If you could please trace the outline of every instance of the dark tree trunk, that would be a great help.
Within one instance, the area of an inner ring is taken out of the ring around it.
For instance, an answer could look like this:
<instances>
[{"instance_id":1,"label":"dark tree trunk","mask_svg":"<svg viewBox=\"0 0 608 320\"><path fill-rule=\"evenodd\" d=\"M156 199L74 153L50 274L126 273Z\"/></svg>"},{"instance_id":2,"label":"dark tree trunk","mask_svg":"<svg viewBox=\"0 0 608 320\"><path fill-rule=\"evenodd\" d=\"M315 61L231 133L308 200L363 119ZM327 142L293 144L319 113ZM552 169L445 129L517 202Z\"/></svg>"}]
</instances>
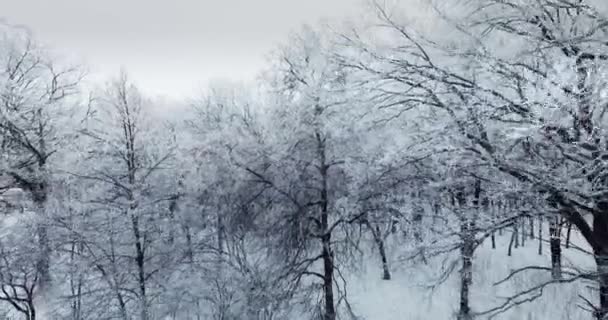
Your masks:
<instances>
[{"instance_id":1,"label":"dark tree trunk","mask_svg":"<svg viewBox=\"0 0 608 320\"><path fill-rule=\"evenodd\" d=\"M363 222L372 234L375 243L378 249L381 260L382 270L383 268L383 273L382 280L390 280L391 278L390 270L388 265L388 261L385 248L384 238L381 229L377 224L374 228L368 219L363 219Z\"/></svg>"},{"instance_id":2,"label":"dark tree trunk","mask_svg":"<svg viewBox=\"0 0 608 320\"><path fill-rule=\"evenodd\" d=\"M499 220L501 217L502 219L502 214L501 216L502 210L506 209L504 208L505 204L501 201L498 201L497 203L497 207L496 207ZM498 231L499 236L502 236L503 234L503 228L500 228Z\"/></svg>"},{"instance_id":3,"label":"dark tree trunk","mask_svg":"<svg viewBox=\"0 0 608 320\"><path fill-rule=\"evenodd\" d=\"M511 256L512 254L512 249L515 243L515 247L517 247L518 236L517 231L517 222L515 222L513 226L513 230L512 234L508 248L508 256Z\"/></svg>"},{"instance_id":4,"label":"dark tree trunk","mask_svg":"<svg viewBox=\"0 0 608 320\"><path fill-rule=\"evenodd\" d=\"M496 224L497 220L497 212L498 208L496 206L494 202L491 202L490 201L488 210L489 209L491 213L492 219L493 224ZM495 231L492 231L491 234L491 243L492 249L496 249L496 242L495 235Z\"/></svg>"},{"instance_id":5,"label":"dark tree trunk","mask_svg":"<svg viewBox=\"0 0 608 320\"><path fill-rule=\"evenodd\" d=\"M524 247L525 245L526 236L525 223L525 218L522 218L521 221L521 228L520 232L521 236L521 246Z\"/></svg>"},{"instance_id":6,"label":"dark tree trunk","mask_svg":"<svg viewBox=\"0 0 608 320\"><path fill-rule=\"evenodd\" d=\"M535 236L534 231L534 218L535 217L531 216L529 218L529 222L530 236L529 234L530 239L534 239Z\"/></svg>"},{"instance_id":7,"label":"dark tree trunk","mask_svg":"<svg viewBox=\"0 0 608 320\"><path fill-rule=\"evenodd\" d=\"M40 252L38 258L37 264L38 284L39 291L44 295L51 284L50 263L51 247L49 242L46 215L47 198L48 199L46 183L38 183L31 191L33 194L33 200L37 208L40 218L37 223L36 230Z\"/></svg>"},{"instance_id":8,"label":"dark tree trunk","mask_svg":"<svg viewBox=\"0 0 608 320\"><path fill-rule=\"evenodd\" d=\"M569 248L570 246L570 240L572 227L572 223L568 223L567 226L566 241L566 245L565 243L566 248Z\"/></svg>"},{"instance_id":9,"label":"dark tree trunk","mask_svg":"<svg viewBox=\"0 0 608 320\"><path fill-rule=\"evenodd\" d=\"M542 245L543 237L542 235L543 223L542 217L541 217L538 222L538 254L541 255L542 255Z\"/></svg>"},{"instance_id":10,"label":"dark tree trunk","mask_svg":"<svg viewBox=\"0 0 608 320\"><path fill-rule=\"evenodd\" d=\"M324 270L324 274L323 281L325 312L324 316L324 320L336 320L336 313L334 304L333 287L333 271L334 273L333 255L330 248L330 238L326 237L328 238L323 240L323 246L322 255Z\"/></svg>"},{"instance_id":11,"label":"dark tree trunk","mask_svg":"<svg viewBox=\"0 0 608 320\"><path fill-rule=\"evenodd\" d=\"M604 320L608 314L608 255L600 256L596 255L595 259L598 273L599 297L600 304L596 311L596 318L599 320Z\"/></svg>"},{"instance_id":12,"label":"dark tree trunk","mask_svg":"<svg viewBox=\"0 0 608 320\"><path fill-rule=\"evenodd\" d=\"M139 228L139 221L137 217L133 215L132 218L132 226L135 238L134 240L135 244L136 256L136 261L138 272L138 279L140 311L140 320L148 320L149 315L148 312L148 306L146 288L145 254L144 244L145 245L143 237Z\"/></svg>"},{"instance_id":13,"label":"dark tree trunk","mask_svg":"<svg viewBox=\"0 0 608 320\"><path fill-rule=\"evenodd\" d=\"M439 217L441 213L441 206L439 202L439 200L435 201L432 205L433 207L433 217L432 221L434 225L435 224L438 222L440 222Z\"/></svg>"},{"instance_id":14,"label":"dark tree trunk","mask_svg":"<svg viewBox=\"0 0 608 320\"><path fill-rule=\"evenodd\" d=\"M472 282L472 263L475 247L475 215L472 213L477 213L480 208L479 203L481 191L480 181L478 180L475 184L473 203L474 207L473 210L466 210L466 197L463 188L456 193L456 199L460 210L461 220L460 233L462 241L461 254L462 266L460 274L460 298L459 305L458 320L468 320L472 319L470 307L470 290Z\"/></svg>"},{"instance_id":15,"label":"dark tree trunk","mask_svg":"<svg viewBox=\"0 0 608 320\"><path fill-rule=\"evenodd\" d=\"M558 217L552 217L549 228L550 236L551 267L551 271L553 279L561 279L562 275L561 268L561 229Z\"/></svg>"},{"instance_id":16,"label":"dark tree trunk","mask_svg":"<svg viewBox=\"0 0 608 320\"><path fill-rule=\"evenodd\" d=\"M519 247L519 221L518 221L514 223L513 227L513 231L514 247L517 248Z\"/></svg>"},{"instance_id":17,"label":"dark tree trunk","mask_svg":"<svg viewBox=\"0 0 608 320\"><path fill-rule=\"evenodd\" d=\"M591 240L595 242L595 246L594 251L597 270L598 274L599 300L600 304L596 310L596 316L598 320L605 320L608 315L608 202L604 201L599 201L595 208L592 233L593 238Z\"/></svg>"},{"instance_id":18,"label":"dark tree trunk","mask_svg":"<svg viewBox=\"0 0 608 320\"><path fill-rule=\"evenodd\" d=\"M458 319L461 320L466 320L471 319L470 308L469 304L470 286L472 282L472 265L471 256L467 256L472 253L468 251L463 253L463 267L461 277L460 307Z\"/></svg>"},{"instance_id":19,"label":"dark tree trunk","mask_svg":"<svg viewBox=\"0 0 608 320\"><path fill-rule=\"evenodd\" d=\"M415 240L419 243L423 241L422 234L422 226L423 212L423 208L416 206L415 205L413 218L414 226L414 236Z\"/></svg>"},{"instance_id":20,"label":"dark tree trunk","mask_svg":"<svg viewBox=\"0 0 608 320\"><path fill-rule=\"evenodd\" d=\"M472 283L472 262L474 250L473 240L470 236L470 231L465 227L460 229L467 234L463 240L463 246L461 249L462 266L461 273L460 305L458 317L459 320L467 320L472 319L469 300L470 292L470 287Z\"/></svg>"},{"instance_id":21,"label":"dark tree trunk","mask_svg":"<svg viewBox=\"0 0 608 320\"><path fill-rule=\"evenodd\" d=\"M26 304L28 304L26 314L26 319L29 320L36 320L36 311L32 301L31 300Z\"/></svg>"},{"instance_id":22,"label":"dark tree trunk","mask_svg":"<svg viewBox=\"0 0 608 320\"><path fill-rule=\"evenodd\" d=\"M373 230L373 235L378 248L381 259L382 266L383 270L383 274L382 279L385 280L390 280L391 276L388 264L388 260L386 254L384 242L381 231L379 227L380 226L376 226L374 232Z\"/></svg>"},{"instance_id":23,"label":"dark tree trunk","mask_svg":"<svg viewBox=\"0 0 608 320\"><path fill-rule=\"evenodd\" d=\"M331 236L329 224L329 204L328 191L329 187L328 182L328 171L329 167L327 164L325 150L325 140L317 131L316 136L318 145L317 149L320 162L319 170L321 175L322 185L320 197L321 206L320 215L321 229L323 233L321 237L322 251L323 269L324 313L323 320L336 320L336 312L334 303L333 282L334 265L332 248L331 247Z\"/></svg>"}]
</instances>

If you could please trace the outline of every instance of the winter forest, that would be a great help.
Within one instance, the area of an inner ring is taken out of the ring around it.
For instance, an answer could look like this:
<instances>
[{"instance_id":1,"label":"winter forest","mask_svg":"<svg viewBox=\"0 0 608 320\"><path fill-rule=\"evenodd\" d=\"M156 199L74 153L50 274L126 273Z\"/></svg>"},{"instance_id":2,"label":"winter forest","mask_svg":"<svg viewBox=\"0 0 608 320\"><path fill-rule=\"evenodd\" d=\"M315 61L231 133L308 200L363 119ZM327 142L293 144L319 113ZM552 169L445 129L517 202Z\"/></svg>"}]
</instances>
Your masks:
<instances>
[{"instance_id":1,"label":"winter forest","mask_svg":"<svg viewBox=\"0 0 608 320\"><path fill-rule=\"evenodd\" d=\"M1 319L245 320L550 319L608 319L608 18L608 3L604 0L486 0L376 1L361 5L361 17L302 26L269 53L266 67L253 84L219 83L182 105L170 105L143 94L124 71L96 86L86 85L88 70L37 41L35 35L7 24L0 27L0 315Z\"/></svg>"}]
</instances>

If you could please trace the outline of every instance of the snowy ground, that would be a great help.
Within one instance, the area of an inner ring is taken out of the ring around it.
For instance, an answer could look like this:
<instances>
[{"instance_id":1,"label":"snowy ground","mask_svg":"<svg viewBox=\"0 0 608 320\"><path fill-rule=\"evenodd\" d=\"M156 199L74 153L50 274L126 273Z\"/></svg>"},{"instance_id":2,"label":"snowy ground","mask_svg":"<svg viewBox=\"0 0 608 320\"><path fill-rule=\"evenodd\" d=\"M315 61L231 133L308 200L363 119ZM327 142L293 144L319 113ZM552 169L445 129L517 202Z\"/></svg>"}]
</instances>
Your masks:
<instances>
[{"instance_id":1,"label":"snowy ground","mask_svg":"<svg viewBox=\"0 0 608 320\"><path fill-rule=\"evenodd\" d=\"M408 250L407 244L399 243L394 236L387 244L387 249L391 259L392 280L388 281L381 280L381 269L377 253L368 254L368 258L364 264L346 274L347 280L348 299L356 314L363 320L431 320L455 319L459 297L459 277L457 269L444 283L431 290L430 286L437 284L437 278L445 257L430 259L427 265L403 260L403 252ZM493 308L503 303L506 297L551 279L549 272L536 270L527 271L500 286L492 285L507 276L513 270L527 266L550 267L549 245L543 242L543 255L538 255L538 239L527 240L525 246L514 249L511 257L506 255L511 234L507 232L502 236L497 237L497 249L492 249L489 240L477 250L474 262L473 286L471 294L472 308L476 313ZM533 301L513 308L496 316L496 320L555 320L590 319L592 315L578 307L585 304L579 295L587 297L594 303L596 294L589 287L589 283L578 281L573 283L551 285L544 290L542 297ZM570 270L571 266L589 271L594 269L593 257L574 248L579 247L587 249L579 235L573 229L572 240L573 246L569 249L563 248L563 259L564 270ZM5 234L7 230L14 230L19 220L28 219L26 214L19 219L6 216L0 225L0 233ZM454 253L447 261L458 258L458 254ZM475 319L490 319L487 315Z\"/></svg>"},{"instance_id":2,"label":"snowy ground","mask_svg":"<svg viewBox=\"0 0 608 320\"><path fill-rule=\"evenodd\" d=\"M399 262L399 245L394 243L389 246L391 252L393 277L391 281L380 280L380 264L376 260L367 262L361 273L350 275L348 286L349 299L356 313L364 319L375 320L429 320L453 319L458 307L459 295L458 270L444 283L433 290L428 287L436 282L436 274L441 265L441 259L433 259L428 265ZM549 243L543 243L543 255L538 255L538 240L527 241L524 247L515 248L511 257L507 256L510 233L506 232L502 237L497 237L497 249L492 249L488 240L478 249L474 262L473 286L471 295L472 309L478 313L504 303L505 297L540 283L552 279L549 272L536 270L528 271L501 286L492 286L496 282L502 280L512 270L527 266L550 266ZM577 295L584 295L594 302L596 301L594 293L587 283L579 282L551 285L544 290L542 297L532 302L520 305L497 316L493 319L514 320L549 319L553 320L580 319L590 319L591 315L578 306L586 304ZM563 263L565 268L570 265L593 271L593 258L575 249L563 248ZM582 247L583 242L573 230L573 243ZM481 316L477 319L488 319L490 316Z\"/></svg>"}]
</instances>

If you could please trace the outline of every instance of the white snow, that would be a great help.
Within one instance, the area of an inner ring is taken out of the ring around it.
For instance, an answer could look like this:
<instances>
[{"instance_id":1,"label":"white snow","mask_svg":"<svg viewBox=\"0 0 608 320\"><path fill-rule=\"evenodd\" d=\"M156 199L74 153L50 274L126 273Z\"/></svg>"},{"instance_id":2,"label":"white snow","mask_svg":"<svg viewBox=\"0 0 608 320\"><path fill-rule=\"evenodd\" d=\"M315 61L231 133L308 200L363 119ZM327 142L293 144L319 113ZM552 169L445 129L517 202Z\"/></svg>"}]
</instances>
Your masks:
<instances>
[{"instance_id":1,"label":"white snow","mask_svg":"<svg viewBox=\"0 0 608 320\"><path fill-rule=\"evenodd\" d=\"M405 245L393 242L389 247L392 252L393 260L391 264L393 279L389 281L380 280L381 270L378 256L370 257L359 274L351 273L347 287L350 302L356 314L364 319L375 320L429 320L454 319L458 309L459 295L458 270L444 283L433 290L428 287L434 283L443 258L437 258L430 260L428 265L409 262L399 262L399 252ZM538 240L526 240L525 246L514 249L511 257L507 256L507 250L511 233L507 231L502 237L497 237L497 249L491 249L489 238L478 250L474 260L473 287L471 293L471 302L473 311L480 312L497 306L504 302L506 297L551 279L549 271L528 270L501 286L492 285L508 275L511 270L527 266L550 267L549 247L547 242L543 242L543 255L538 255ZM592 316L577 305L586 305L577 295L582 294L591 301L596 303L595 292L587 287L592 284L580 281L575 283L559 284L550 285L545 289L541 298L513 308L497 316L493 319L508 320L549 319L553 320L588 319ZM593 257L571 248L562 248L563 252L562 261L564 269L573 264L577 267L593 270ZM580 246L583 242L573 229L572 237L573 243ZM489 319L486 314L476 319ZM452 258L458 258L456 252ZM544 236L549 233L545 229Z\"/></svg>"}]
</instances>

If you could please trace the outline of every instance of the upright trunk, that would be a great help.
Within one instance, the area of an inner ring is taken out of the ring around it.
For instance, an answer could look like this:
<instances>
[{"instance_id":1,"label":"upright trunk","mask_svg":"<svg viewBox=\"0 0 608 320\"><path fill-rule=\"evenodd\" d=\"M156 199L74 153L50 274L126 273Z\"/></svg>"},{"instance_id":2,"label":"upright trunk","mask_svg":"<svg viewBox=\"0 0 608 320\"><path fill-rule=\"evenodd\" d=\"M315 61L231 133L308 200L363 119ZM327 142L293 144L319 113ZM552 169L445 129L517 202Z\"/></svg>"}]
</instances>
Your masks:
<instances>
[{"instance_id":1,"label":"upright trunk","mask_svg":"<svg viewBox=\"0 0 608 320\"><path fill-rule=\"evenodd\" d=\"M512 234L508 248L508 256L511 256L512 254L512 249L515 244L516 249L518 245L518 242L517 223L517 222L516 221L513 225L513 230Z\"/></svg>"},{"instance_id":2,"label":"upright trunk","mask_svg":"<svg viewBox=\"0 0 608 320\"><path fill-rule=\"evenodd\" d=\"M519 247L519 221L516 221L513 226L513 231L514 247L517 248Z\"/></svg>"},{"instance_id":3,"label":"upright trunk","mask_svg":"<svg viewBox=\"0 0 608 320\"><path fill-rule=\"evenodd\" d=\"M600 201L595 208L593 223L593 237L597 244L594 251L597 270L598 274L599 298L600 303L596 310L596 316L598 320L605 320L608 316L608 203L604 201Z\"/></svg>"},{"instance_id":4,"label":"upright trunk","mask_svg":"<svg viewBox=\"0 0 608 320\"><path fill-rule=\"evenodd\" d=\"M82 317L82 300L83 278L81 271L78 268L74 267L76 262L75 259L76 255L81 253L82 249L82 245L78 241L78 239L73 239L72 242L70 252L70 260L71 270L69 280L70 284L70 288L72 299L71 307L72 311L72 320L80 320Z\"/></svg>"},{"instance_id":5,"label":"upright trunk","mask_svg":"<svg viewBox=\"0 0 608 320\"><path fill-rule=\"evenodd\" d=\"M471 237L471 233L466 226L461 226L461 230L465 235L461 252L462 265L461 274L460 306L458 317L459 320L467 320L472 319L469 302L470 288L472 281L472 260L474 251L473 240Z\"/></svg>"},{"instance_id":6,"label":"upright trunk","mask_svg":"<svg viewBox=\"0 0 608 320\"><path fill-rule=\"evenodd\" d=\"M324 320L336 320L336 313L334 304L333 285L333 274L334 270L333 259L333 253L331 252L330 241L331 239L329 235L322 239L322 243L323 247L322 252L323 265L324 269L323 280L324 298L325 309Z\"/></svg>"},{"instance_id":7,"label":"upright trunk","mask_svg":"<svg viewBox=\"0 0 608 320\"><path fill-rule=\"evenodd\" d=\"M568 223L567 226L566 243L565 245L567 249L568 248L570 247L571 232L572 228L572 223Z\"/></svg>"},{"instance_id":8,"label":"upright trunk","mask_svg":"<svg viewBox=\"0 0 608 320\"><path fill-rule=\"evenodd\" d=\"M472 260L474 252L474 235L475 223L473 215L466 207L466 197L464 191L464 187L456 193L456 199L459 207L461 224L460 229L460 236L462 241L461 252L461 257L462 265L460 273L460 298L459 305L458 320L468 320L472 319L469 297L470 295L470 289L472 282ZM479 183L476 182L474 204L474 210L478 210L480 190Z\"/></svg>"},{"instance_id":9,"label":"upright trunk","mask_svg":"<svg viewBox=\"0 0 608 320\"><path fill-rule=\"evenodd\" d=\"M182 231L184 232L186 240L186 249L185 253L186 257L187 258L192 267L194 263L194 252L192 238L190 227L186 224L185 223L182 227Z\"/></svg>"},{"instance_id":10,"label":"upright trunk","mask_svg":"<svg viewBox=\"0 0 608 320\"><path fill-rule=\"evenodd\" d=\"M440 222L439 218L441 214L441 205L438 199L432 203L433 211L433 217L432 221L434 225L439 222Z\"/></svg>"},{"instance_id":11,"label":"upright trunk","mask_svg":"<svg viewBox=\"0 0 608 320\"><path fill-rule=\"evenodd\" d=\"M520 232L521 238L521 246L524 247L525 245L526 236L525 223L525 218L522 218L521 221L521 228Z\"/></svg>"},{"instance_id":12,"label":"upright trunk","mask_svg":"<svg viewBox=\"0 0 608 320\"><path fill-rule=\"evenodd\" d=\"M27 316L27 320L36 320L36 311L32 302L29 302L28 305Z\"/></svg>"},{"instance_id":13,"label":"upright trunk","mask_svg":"<svg viewBox=\"0 0 608 320\"><path fill-rule=\"evenodd\" d=\"M221 213L222 211L219 205L218 206L216 216L216 220L217 254L215 264L215 268L216 276L218 280L222 280L225 274L223 270L224 252L225 242L224 233L225 235L224 229L224 225L223 218Z\"/></svg>"},{"instance_id":14,"label":"upright trunk","mask_svg":"<svg viewBox=\"0 0 608 320\"><path fill-rule=\"evenodd\" d=\"M129 203L125 215L131 219L131 223L135 253L135 259L137 271L138 292L139 296L140 320L148 320L149 316L149 310L146 286L147 286L146 267L145 263L146 259L146 232L142 228L140 224L140 217L136 211L138 208L134 194L134 189L130 189L126 191L126 196ZM132 109L128 102L126 94L126 87L122 87L120 94L123 116L121 123L123 131L123 141L126 152L125 162L127 171L126 173L129 188L135 188L137 181L136 173L139 166L138 159L136 155L136 126Z\"/></svg>"},{"instance_id":15,"label":"upright trunk","mask_svg":"<svg viewBox=\"0 0 608 320\"><path fill-rule=\"evenodd\" d=\"M46 211L48 195L48 183L44 177L38 182L26 183L23 187L28 190L31 194L33 202L36 207L38 219L37 218L36 233L39 250L36 263L36 268L38 279L38 290L43 296L47 291L51 283L50 266L51 247L49 242L47 226L47 211ZM45 166L44 161L39 164L39 169L44 176Z\"/></svg>"},{"instance_id":16,"label":"upright trunk","mask_svg":"<svg viewBox=\"0 0 608 320\"><path fill-rule=\"evenodd\" d=\"M505 202L499 200L497 204L498 221L504 217L503 212L503 210L507 210L505 208L506 205ZM504 228L499 228L498 232L499 236L502 236L503 234Z\"/></svg>"},{"instance_id":17,"label":"upright trunk","mask_svg":"<svg viewBox=\"0 0 608 320\"><path fill-rule=\"evenodd\" d=\"M531 216L529 218L529 222L530 236L529 234L530 239L534 239L535 235L534 234L534 218L535 217Z\"/></svg>"},{"instance_id":18,"label":"upright trunk","mask_svg":"<svg viewBox=\"0 0 608 320\"><path fill-rule=\"evenodd\" d=\"M366 224L371 231L375 242L378 248L379 254L380 255L383 272L382 280L390 280L391 278L390 270L388 265L388 261L385 248L384 241L380 227L376 225L374 229L370 222L366 220Z\"/></svg>"},{"instance_id":19,"label":"upright trunk","mask_svg":"<svg viewBox=\"0 0 608 320\"><path fill-rule=\"evenodd\" d=\"M543 232L542 234L543 226L543 220L541 216L538 222L538 255L542 255L542 250Z\"/></svg>"},{"instance_id":20,"label":"upright trunk","mask_svg":"<svg viewBox=\"0 0 608 320\"><path fill-rule=\"evenodd\" d=\"M316 134L317 142L317 150L319 158L319 172L321 177L322 183L320 195L321 200L320 217L322 235L321 237L323 268L324 311L324 320L336 320L336 312L334 303L333 284L334 263L333 256L333 252L331 248L331 233L329 225L328 173L329 167L326 160L325 140L318 131Z\"/></svg>"},{"instance_id":21,"label":"upright trunk","mask_svg":"<svg viewBox=\"0 0 608 320\"><path fill-rule=\"evenodd\" d=\"M385 250L384 241L380 234L379 235L376 241L378 246L380 256L383 269L383 275L382 279L385 280L390 280L391 278L390 270L389 269L388 262ZM376 227L377 231L377 233L380 233L379 227Z\"/></svg>"},{"instance_id":22,"label":"upright trunk","mask_svg":"<svg viewBox=\"0 0 608 320\"><path fill-rule=\"evenodd\" d=\"M552 217L550 221L549 231L550 235L550 241L551 263L551 271L553 279L561 279L562 275L561 268L561 229L559 221L559 217Z\"/></svg>"},{"instance_id":23,"label":"upright trunk","mask_svg":"<svg viewBox=\"0 0 608 320\"><path fill-rule=\"evenodd\" d=\"M421 206L417 205L415 205L413 214L414 232L414 236L415 240L419 243L423 241L422 232L422 222L423 218L424 210Z\"/></svg>"},{"instance_id":24,"label":"upright trunk","mask_svg":"<svg viewBox=\"0 0 608 320\"><path fill-rule=\"evenodd\" d=\"M120 293L118 288L116 288L115 291L119 305L119 307L121 318L123 320L129 320L128 312L127 311L126 307L126 303L121 293Z\"/></svg>"},{"instance_id":25,"label":"upright trunk","mask_svg":"<svg viewBox=\"0 0 608 320\"><path fill-rule=\"evenodd\" d=\"M493 201L489 201L486 209L491 216L492 221L493 225L496 225L497 221L497 209L495 204ZM492 249L496 249L496 241L495 232L494 229L491 233L491 243Z\"/></svg>"},{"instance_id":26,"label":"upright trunk","mask_svg":"<svg viewBox=\"0 0 608 320\"><path fill-rule=\"evenodd\" d=\"M599 293L599 300L600 304L596 312L596 316L598 320L605 320L608 313L608 255L604 254L596 255L595 260L596 262L598 275Z\"/></svg>"},{"instance_id":27,"label":"upright trunk","mask_svg":"<svg viewBox=\"0 0 608 320\"><path fill-rule=\"evenodd\" d=\"M148 310L146 287L145 257L145 242L139 228L139 222L136 216L132 216L132 225L135 238L136 261L138 272L138 282L140 309L140 320L148 320L149 315Z\"/></svg>"}]
</instances>

